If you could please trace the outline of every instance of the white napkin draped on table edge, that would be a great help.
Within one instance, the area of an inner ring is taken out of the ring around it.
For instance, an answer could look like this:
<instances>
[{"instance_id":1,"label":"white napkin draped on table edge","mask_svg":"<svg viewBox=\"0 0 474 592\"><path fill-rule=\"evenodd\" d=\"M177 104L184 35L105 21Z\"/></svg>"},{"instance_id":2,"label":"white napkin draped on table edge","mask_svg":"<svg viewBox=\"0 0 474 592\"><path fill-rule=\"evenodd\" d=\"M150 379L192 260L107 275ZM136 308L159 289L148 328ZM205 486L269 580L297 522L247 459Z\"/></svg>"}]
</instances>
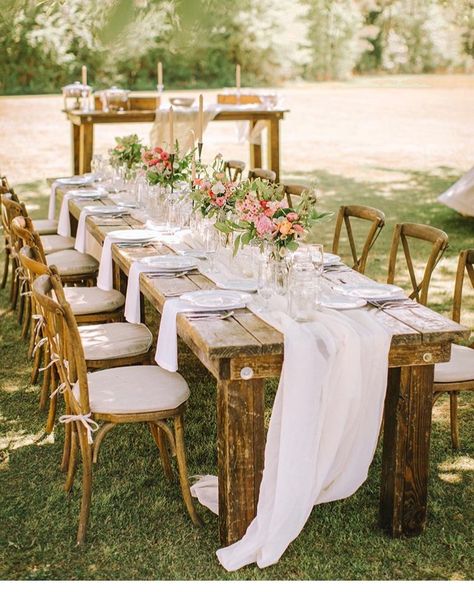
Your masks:
<instances>
[{"instance_id":1,"label":"white napkin draped on table edge","mask_svg":"<svg viewBox=\"0 0 474 592\"><path fill-rule=\"evenodd\" d=\"M54 181L51 185L50 191L50 195L48 209L48 219L50 220L54 220L55 218L56 200L56 191L59 186L60 186L60 182Z\"/></svg>"},{"instance_id":2,"label":"white napkin draped on table edge","mask_svg":"<svg viewBox=\"0 0 474 592\"><path fill-rule=\"evenodd\" d=\"M437 198L438 201L453 209L462 215L467 216L474 217L474 167L473 167L467 172L450 187Z\"/></svg>"},{"instance_id":3,"label":"white napkin draped on table edge","mask_svg":"<svg viewBox=\"0 0 474 592\"><path fill-rule=\"evenodd\" d=\"M388 356L392 334L374 318L377 312L364 309L341 312L330 310L316 312L314 322L298 323L280 310L256 314L284 334L284 361L278 389L272 411L265 451L265 462L256 516L240 541L217 551L218 559L227 570L232 571L254 562L262 568L276 563L287 547L300 533L315 505L344 498L353 494L366 479L375 450L382 418L388 371ZM207 475L192 486L192 494L215 513L218 507L218 478Z\"/></svg>"}]
</instances>

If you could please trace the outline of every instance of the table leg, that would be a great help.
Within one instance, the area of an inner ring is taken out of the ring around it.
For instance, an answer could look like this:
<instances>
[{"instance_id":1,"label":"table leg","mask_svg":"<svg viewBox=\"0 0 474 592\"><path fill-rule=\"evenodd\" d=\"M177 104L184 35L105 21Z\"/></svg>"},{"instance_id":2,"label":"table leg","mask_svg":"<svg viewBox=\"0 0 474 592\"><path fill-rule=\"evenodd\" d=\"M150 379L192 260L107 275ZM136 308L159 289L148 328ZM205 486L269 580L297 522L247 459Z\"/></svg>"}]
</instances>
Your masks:
<instances>
[{"instance_id":1,"label":"table leg","mask_svg":"<svg viewBox=\"0 0 474 592\"><path fill-rule=\"evenodd\" d=\"M82 123L80 127L80 149L79 170L79 174L90 172L91 168L91 163L93 152L93 123Z\"/></svg>"},{"instance_id":2,"label":"table leg","mask_svg":"<svg viewBox=\"0 0 474 592\"><path fill-rule=\"evenodd\" d=\"M250 148L250 169L257 168L262 168L262 151L261 144L255 144L250 142L249 146ZM249 136L250 137L253 129L259 121L253 120L248 124L250 125Z\"/></svg>"},{"instance_id":3,"label":"table leg","mask_svg":"<svg viewBox=\"0 0 474 592\"><path fill-rule=\"evenodd\" d=\"M276 182L280 182L280 127L279 129L280 121L277 117L273 117L269 120L268 135L268 168L276 173Z\"/></svg>"},{"instance_id":4,"label":"table leg","mask_svg":"<svg viewBox=\"0 0 474 592\"><path fill-rule=\"evenodd\" d=\"M75 175L79 174L80 166L80 127L71 123L71 150L72 164L73 174Z\"/></svg>"},{"instance_id":5,"label":"table leg","mask_svg":"<svg viewBox=\"0 0 474 592\"><path fill-rule=\"evenodd\" d=\"M390 368L385 406L385 418L380 509L380 526L393 537L418 535L423 531L426 523L429 453L431 425L434 365Z\"/></svg>"},{"instance_id":6,"label":"table leg","mask_svg":"<svg viewBox=\"0 0 474 592\"><path fill-rule=\"evenodd\" d=\"M249 524L255 516L264 460L265 435L264 426L264 379L251 380L219 381L218 386L217 420L218 424L218 460L219 482L219 520L221 545L227 545L237 541L244 535Z\"/></svg>"}]
</instances>

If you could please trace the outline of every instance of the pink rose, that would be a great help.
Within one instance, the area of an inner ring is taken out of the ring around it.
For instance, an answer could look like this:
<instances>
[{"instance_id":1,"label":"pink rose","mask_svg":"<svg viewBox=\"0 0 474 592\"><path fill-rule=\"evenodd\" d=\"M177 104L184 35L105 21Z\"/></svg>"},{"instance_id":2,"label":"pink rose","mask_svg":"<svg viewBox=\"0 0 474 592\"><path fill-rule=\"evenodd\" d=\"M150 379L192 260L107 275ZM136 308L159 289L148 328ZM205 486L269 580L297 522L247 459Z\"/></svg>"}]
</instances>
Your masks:
<instances>
[{"instance_id":1,"label":"pink rose","mask_svg":"<svg viewBox=\"0 0 474 592\"><path fill-rule=\"evenodd\" d=\"M295 224L294 223L293 228L296 232L300 233L304 232L304 228L299 224Z\"/></svg>"},{"instance_id":2,"label":"pink rose","mask_svg":"<svg viewBox=\"0 0 474 592\"><path fill-rule=\"evenodd\" d=\"M293 222L297 220L298 218L298 214L294 212L291 212L286 215L288 221Z\"/></svg>"},{"instance_id":3,"label":"pink rose","mask_svg":"<svg viewBox=\"0 0 474 592\"><path fill-rule=\"evenodd\" d=\"M255 223L257 234L261 237L272 232L273 224L271 220L266 215L262 215L257 218Z\"/></svg>"},{"instance_id":4,"label":"pink rose","mask_svg":"<svg viewBox=\"0 0 474 592\"><path fill-rule=\"evenodd\" d=\"M225 197L217 197L215 201L216 205L220 207L224 206L226 202L226 201Z\"/></svg>"}]
</instances>

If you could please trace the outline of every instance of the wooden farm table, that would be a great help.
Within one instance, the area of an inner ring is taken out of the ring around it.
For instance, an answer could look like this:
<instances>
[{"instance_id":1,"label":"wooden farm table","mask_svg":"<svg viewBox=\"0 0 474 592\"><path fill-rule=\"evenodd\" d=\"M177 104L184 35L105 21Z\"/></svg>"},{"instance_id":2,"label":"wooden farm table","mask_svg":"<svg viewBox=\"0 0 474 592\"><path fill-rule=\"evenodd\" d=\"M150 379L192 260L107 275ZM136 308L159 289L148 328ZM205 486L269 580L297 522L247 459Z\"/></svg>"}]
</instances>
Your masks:
<instances>
[{"instance_id":1,"label":"wooden farm table","mask_svg":"<svg viewBox=\"0 0 474 592\"><path fill-rule=\"evenodd\" d=\"M72 152L73 174L82 174L90 171L90 165L93 154L94 124L153 122L156 114L155 110L145 109L131 110L117 113L98 111L85 112L75 110L66 112L67 117L71 123L72 135ZM268 122L268 142L267 167L275 172L279 182L280 172L280 122L288 110L276 109L267 110L261 109L249 109L245 108L240 111L236 109L221 110L212 121L249 121L252 128L261 120ZM262 167L262 156L261 145L250 143L250 167Z\"/></svg>"},{"instance_id":2,"label":"wooden farm table","mask_svg":"<svg viewBox=\"0 0 474 592\"><path fill-rule=\"evenodd\" d=\"M280 376L283 358L283 335L248 310L237 310L231 319L194 322L183 315L178 315L178 335L217 380L218 466L219 488L219 521L221 542L224 546L240 539L255 515L264 460L265 435L264 422L264 379ZM414 309L377 310L376 314L379 320L393 331L389 360L389 376L385 411L379 521L381 527L393 537L421 534L426 524L429 448L430 442L434 364L449 360L452 340L466 336L468 332L465 328L420 305ZM167 295L215 287L211 281L196 271L180 278L151 278L141 273L140 286L143 296L161 313ZM145 255L169 253L170 249L165 246L122 248L113 245L115 286L124 292L131 262ZM87 228L101 245L106 234L112 230L143 226L129 215L111 225L88 216ZM344 282L361 283L373 281L355 272L330 272L331 282L340 277ZM86 202L70 200L69 204L71 217L77 220ZM242 370L251 368L251 379L244 380ZM105 198L102 203L113 203Z\"/></svg>"}]
</instances>

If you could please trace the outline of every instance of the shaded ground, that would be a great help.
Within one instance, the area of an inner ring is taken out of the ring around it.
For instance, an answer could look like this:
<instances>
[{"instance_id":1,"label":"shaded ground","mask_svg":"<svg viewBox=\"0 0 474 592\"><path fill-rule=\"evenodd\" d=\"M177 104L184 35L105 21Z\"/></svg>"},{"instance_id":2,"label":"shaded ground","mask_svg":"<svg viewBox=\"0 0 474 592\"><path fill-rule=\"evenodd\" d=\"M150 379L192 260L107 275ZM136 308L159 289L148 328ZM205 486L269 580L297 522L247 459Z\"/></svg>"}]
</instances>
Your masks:
<instances>
[{"instance_id":1,"label":"shaded ground","mask_svg":"<svg viewBox=\"0 0 474 592\"><path fill-rule=\"evenodd\" d=\"M63 476L58 470L63 430L48 438L43 435L44 417L37 410L38 388L29 385L29 366L14 316L6 310L6 295L0 291L0 416L0 579L417 579L470 579L474 577L472 539L474 476L474 408L472 395L464 394L460 402L461 451L452 453L449 437L449 411L445 397L434 408L427 531L419 538L390 540L376 528L381 454L379 449L365 484L349 499L316 507L304 529L277 565L262 571L252 566L230 575L221 569L214 554L218 546L217 519L204 509L200 510L206 524L202 530L193 529L184 512L177 487L164 481L156 450L146 430L130 426L112 433L104 446L95 479L88 545L80 551L74 545L80 496L79 483L68 498L62 491ZM451 91L436 78L430 78L431 91L421 86L428 78L399 78L397 89L391 79L358 81L352 84L322 85L290 92L292 98L314 92L325 105L326 118L318 112L311 123L321 133L310 132L303 117L300 121L295 110L306 106L297 102L284 134L284 162L287 179L320 179L323 209L334 211L344 202L363 203L381 208L387 216L387 225L374 248L367 273L373 277L385 279L392 224L404 220L428 223L444 229L450 235L450 250L433 275L432 306L449 315L458 249L473 245L474 221L460 217L434 200L471 164L466 142L472 131L459 114L468 110L468 78L453 78L459 86ZM187 418L186 434L190 473L216 473L215 382L192 357L182 350L181 365L192 392ZM21 126L28 124L17 118L19 136L11 135L10 165L17 180L32 181L18 187L35 216L46 215L46 186L33 181L43 176L67 172L67 129L50 133L48 142L39 133L36 148L25 141ZM358 104L363 113L349 133L339 119L354 122L353 109L359 91L367 98ZM320 240L330 247L334 220L319 227ZM465 321L474 326L474 294L467 293ZM295 151L302 129L313 150ZM368 143L361 129L368 124L378 138ZM267 407L270 411L276 382L267 384ZM47 125L37 115L31 133ZM410 96L422 98L418 107L409 101ZM54 153L40 150L50 150L56 136L59 140ZM421 264L424 252L416 250L416 261ZM385 118L376 125L377 116L383 111ZM238 157L238 147L232 146L232 156ZM155 331L156 323L150 315L150 324Z\"/></svg>"}]
</instances>

